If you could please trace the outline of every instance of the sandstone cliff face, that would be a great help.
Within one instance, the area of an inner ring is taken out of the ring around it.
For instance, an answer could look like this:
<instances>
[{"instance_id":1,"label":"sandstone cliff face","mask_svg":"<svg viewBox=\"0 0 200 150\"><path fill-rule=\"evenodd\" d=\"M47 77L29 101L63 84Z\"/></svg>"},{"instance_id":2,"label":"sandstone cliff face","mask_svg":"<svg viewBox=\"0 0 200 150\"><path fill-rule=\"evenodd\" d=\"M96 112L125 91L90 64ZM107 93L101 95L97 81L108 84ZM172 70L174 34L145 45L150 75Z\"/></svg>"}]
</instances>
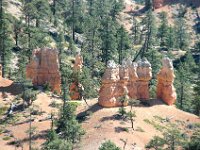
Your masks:
<instances>
[{"instance_id":1,"label":"sandstone cliff face","mask_svg":"<svg viewBox=\"0 0 200 150\"><path fill-rule=\"evenodd\" d=\"M174 79L175 77L172 63L170 59L168 58L164 58L162 64L163 62L163 66L157 76L158 83L157 84L157 98L162 100L169 105L171 105L175 103L176 99L176 93L175 89L173 85Z\"/></svg>"},{"instance_id":2,"label":"sandstone cliff face","mask_svg":"<svg viewBox=\"0 0 200 150\"><path fill-rule=\"evenodd\" d=\"M59 70L58 55L58 53L56 49L44 48L39 48L41 49L37 49L33 50L31 59L29 64L27 65L26 70L26 74L27 78L32 80L34 86L35 85L43 85L47 83L49 83L51 87L52 91L57 91L55 92L60 93L61 91L60 85L61 83L61 78Z\"/></svg>"},{"instance_id":3,"label":"sandstone cliff face","mask_svg":"<svg viewBox=\"0 0 200 150\"><path fill-rule=\"evenodd\" d=\"M105 72L102 78L102 84L101 88L99 92L99 104L104 107L115 107L124 105L128 105L128 101L122 104L122 102L120 102L120 98L124 96L128 99L149 99L149 92L148 83L151 78L151 69L150 64L146 59L141 61L138 68L136 63L132 63L130 59L126 60L123 60L122 65L120 66L114 63L114 61L109 61Z\"/></svg>"},{"instance_id":4,"label":"sandstone cliff face","mask_svg":"<svg viewBox=\"0 0 200 150\"><path fill-rule=\"evenodd\" d=\"M200 1L198 0L153 0L153 5L154 9L157 9L163 7L165 5L176 4L181 3L179 4L184 4L189 6L193 6L200 7Z\"/></svg>"}]
</instances>

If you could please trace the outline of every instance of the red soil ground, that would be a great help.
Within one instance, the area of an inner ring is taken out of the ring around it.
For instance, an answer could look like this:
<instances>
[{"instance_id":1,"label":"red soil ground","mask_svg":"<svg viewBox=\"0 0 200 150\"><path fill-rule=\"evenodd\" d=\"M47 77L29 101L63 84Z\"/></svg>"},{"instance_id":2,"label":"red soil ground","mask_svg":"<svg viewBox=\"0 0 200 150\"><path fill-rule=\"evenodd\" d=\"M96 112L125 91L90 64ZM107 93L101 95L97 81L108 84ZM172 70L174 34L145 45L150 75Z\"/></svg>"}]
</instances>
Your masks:
<instances>
[{"instance_id":1,"label":"red soil ground","mask_svg":"<svg viewBox=\"0 0 200 150\"><path fill-rule=\"evenodd\" d=\"M83 113L83 112L88 110L91 114L86 121L82 122L82 126L86 132L82 140L74 150L98 150L98 147L106 140L111 140L121 147L124 145L123 140L126 141L127 139L127 144L126 149L129 150L133 149L134 142L136 145L137 149L144 149L144 147L154 135L161 135L161 133L152 126L144 121L146 119L153 120L155 116L159 116L163 118L172 118L172 123L176 120L184 121L187 123L193 123L200 122L199 117L189 113L181 111L173 106L168 106L162 103L158 103L150 107L140 106L133 108L136 112L136 117L134 126L136 131L131 130L131 123L128 121L118 120L114 117L118 112L118 108L109 108L109 109L98 106L96 98L92 100L88 100L88 102L91 107L89 109L85 102L81 102L77 109L77 114ZM44 93L39 94L37 99L34 103L40 111L44 111L43 115L34 116L35 120L32 124L32 126L36 127L36 138L34 141L33 147L40 147L45 140L45 133L50 127L50 121L45 121L39 122L40 119L45 119L52 111L57 113L57 109L50 107L49 105L52 101L56 101L57 103L61 103L61 99L53 98ZM9 145L9 142L11 142L15 139L21 140L24 150L28 149L28 136L26 132L28 130L29 124L27 123L23 123L23 121L27 121L28 117L28 109L26 112L22 111L16 112L19 120L12 125L11 124L3 126L4 125L0 125L0 129L4 129L10 130L14 137L6 141L2 139L7 136L5 133L0 134L0 140L1 150L13 150L16 148L12 145ZM128 132L121 130L125 128L128 128ZM128 110L131 108L127 107L125 108ZM0 104L3 104L1 100L0 99ZM20 147L16 149L21 149Z\"/></svg>"}]
</instances>

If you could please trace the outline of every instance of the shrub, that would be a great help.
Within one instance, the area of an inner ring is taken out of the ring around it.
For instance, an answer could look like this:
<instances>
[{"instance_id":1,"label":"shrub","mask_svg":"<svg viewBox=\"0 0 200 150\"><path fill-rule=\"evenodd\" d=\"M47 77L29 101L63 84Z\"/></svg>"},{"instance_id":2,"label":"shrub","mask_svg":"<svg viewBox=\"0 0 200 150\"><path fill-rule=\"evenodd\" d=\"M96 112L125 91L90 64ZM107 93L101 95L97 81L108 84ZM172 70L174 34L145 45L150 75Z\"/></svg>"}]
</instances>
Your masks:
<instances>
[{"instance_id":1,"label":"shrub","mask_svg":"<svg viewBox=\"0 0 200 150\"><path fill-rule=\"evenodd\" d=\"M103 143L102 144L99 148L99 150L122 150L120 148L115 145L115 143L114 143L109 140Z\"/></svg>"}]
</instances>

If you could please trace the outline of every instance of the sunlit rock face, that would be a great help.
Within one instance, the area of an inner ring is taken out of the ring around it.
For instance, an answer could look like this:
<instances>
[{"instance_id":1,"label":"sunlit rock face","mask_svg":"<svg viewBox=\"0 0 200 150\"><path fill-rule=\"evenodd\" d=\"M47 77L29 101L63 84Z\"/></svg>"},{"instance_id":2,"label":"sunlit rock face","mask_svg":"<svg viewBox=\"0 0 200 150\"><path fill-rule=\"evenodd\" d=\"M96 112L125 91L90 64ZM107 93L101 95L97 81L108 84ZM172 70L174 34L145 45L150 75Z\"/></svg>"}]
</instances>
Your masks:
<instances>
[{"instance_id":1,"label":"sunlit rock face","mask_svg":"<svg viewBox=\"0 0 200 150\"><path fill-rule=\"evenodd\" d=\"M41 48L33 50L31 59L29 63L26 68L26 74L27 78L32 80L33 85L43 85L47 83L51 86L51 90L56 92L59 93L61 92L61 88L60 86L61 82L61 78L59 70L58 55L58 53L56 49L46 48Z\"/></svg>"},{"instance_id":2,"label":"sunlit rock face","mask_svg":"<svg viewBox=\"0 0 200 150\"><path fill-rule=\"evenodd\" d=\"M143 59L139 61L138 62L137 73L138 77L137 86L137 97L138 99L147 100L149 99L149 81L151 80L152 76L152 70L151 65L145 57L144 59Z\"/></svg>"},{"instance_id":3,"label":"sunlit rock face","mask_svg":"<svg viewBox=\"0 0 200 150\"><path fill-rule=\"evenodd\" d=\"M111 59L108 63L107 67L104 74L102 78L102 85L99 92L99 105L100 105L104 107L112 107L121 106L121 104L117 99L119 95L123 92L123 87L122 89L120 84L119 86L120 75L119 70L119 66L112 60ZM122 71L121 73L123 73Z\"/></svg>"},{"instance_id":4,"label":"sunlit rock face","mask_svg":"<svg viewBox=\"0 0 200 150\"><path fill-rule=\"evenodd\" d=\"M151 78L151 66L149 62L145 59L141 61L140 62L139 64L135 63L132 62L130 58L122 61L122 65L118 65L113 61L109 61L105 72L102 79L102 84L101 88L99 92L99 104L104 107L115 107L123 105L128 105L128 101L127 101L123 103L119 100L120 98L125 96L126 98L125 97L126 100L133 99L149 99L149 92L148 83Z\"/></svg>"},{"instance_id":5,"label":"sunlit rock face","mask_svg":"<svg viewBox=\"0 0 200 150\"><path fill-rule=\"evenodd\" d=\"M163 66L157 76L157 98L162 100L169 105L171 105L175 103L176 99L176 92L173 84L175 76L172 62L169 58L165 57L167 58L163 58L162 63Z\"/></svg>"},{"instance_id":6,"label":"sunlit rock face","mask_svg":"<svg viewBox=\"0 0 200 150\"><path fill-rule=\"evenodd\" d=\"M75 57L75 62L73 67L74 71L81 72L82 72L83 62L83 57L82 57L80 52L77 52L77 55Z\"/></svg>"}]
</instances>

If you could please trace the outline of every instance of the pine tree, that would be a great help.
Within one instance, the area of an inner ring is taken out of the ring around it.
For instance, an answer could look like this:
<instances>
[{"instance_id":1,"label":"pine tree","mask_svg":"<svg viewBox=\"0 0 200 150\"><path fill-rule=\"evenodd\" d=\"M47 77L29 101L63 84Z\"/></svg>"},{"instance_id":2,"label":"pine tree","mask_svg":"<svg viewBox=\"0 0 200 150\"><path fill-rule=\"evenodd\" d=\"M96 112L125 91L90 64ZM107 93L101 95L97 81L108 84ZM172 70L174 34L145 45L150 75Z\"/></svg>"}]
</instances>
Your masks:
<instances>
[{"instance_id":1,"label":"pine tree","mask_svg":"<svg viewBox=\"0 0 200 150\"><path fill-rule=\"evenodd\" d=\"M189 45L190 39L187 29L186 22L184 18L183 17L179 17L176 21L175 23L176 37L176 47L182 50L187 50Z\"/></svg>"},{"instance_id":2,"label":"pine tree","mask_svg":"<svg viewBox=\"0 0 200 150\"><path fill-rule=\"evenodd\" d=\"M10 15L6 13L4 9L6 6L6 1L2 0L0 0L0 62L2 65L2 77L5 77L8 73L10 69L9 70L9 66L11 59L12 55L11 50L13 46L13 44L11 34L12 33L11 26L11 20L12 20Z\"/></svg>"},{"instance_id":3,"label":"pine tree","mask_svg":"<svg viewBox=\"0 0 200 150\"><path fill-rule=\"evenodd\" d=\"M140 31L140 27L139 29L140 25L138 21L138 20L133 17L133 24L132 28L133 42L135 44L139 44L140 43L140 39L139 41L140 38L140 33L141 35Z\"/></svg>"},{"instance_id":4,"label":"pine tree","mask_svg":"<svg viewBox=\"0 0 200 150\"><path fill-rule=\"evenodd\" d=\"M75 32L82 33L83 31L84 16L85 10L85 2L82 0L67 0L67 6L68 10L64 11L65 21L65 22L70 28L72 32L72 38L74 42L76 41L75 36Z\"/></svg>"},{"instance_id":5,"label":"pine tree","mask_svg":"<svg viewBox=\"0 0 200 150\"><path fill-rule=\"evenodd\" d=\"M197 71L197 79L195 81L195 85L193 91L194 89L194 100L193 98L192 102L194 109L194 113L199 116L200 116L200 81L198 80L200 76L200 71L199 73L200 69L200 65L199 63L196 69Z\"/></svg>"},{"instance_id":6,"label":"pine tree","mask_svg":"<svg viewBox=\"0 0 200 150\"><path fill-rule=\"evenodd\" d=\"M105 18L102 23L100 34L102 42L102 47L101 45L102 53L102 59L105 64L107 64L108 60L112 60L110 59L116 60L116 54L117 50L115 49L117 49L116 28L114 23L111 18L111 16L110 18L109 16Z\"/></svg>"},{"instance_id":7,"label":"pine tree","mask_svg":"<svg viewBox=\"0 0 200 150\"><path fill-rule=\"evenodd\" d=\"M118 63L121 64L122 64L122 60L126 57L125 54L126 54L128 49L130 48L130 44L128 34L125 30L123 26L121 26L117 31L117 36L118 44L117 48L118 52Z\"/></svg>"},{"instance_id":8,"label":"pine tree","mask_svg":"<svg viewBox=\"0 0 200 150\"><path fill-rule=\"evenodd\" d=\"M192 112L192 103L193 95L192 84L194 83L194 79L195 75L194 73L195 63L193 57L192 57L190 52L189 51L186 55L186 58L184 62L181 62L176 72L176 77L175 84L178 95L177 96L178 101L177 102L177 106L181 109L185 110L186 111Z\"/></svg>"},{"instance_id":9,"label":"pine tree","mask_svg":"<svg viewBox=\"0 0 200 150\"><path fill-rule=\"evenodd\" d=\"M145 0L145 9L150 10L154 9L153 8L153 4L152 0Z\"/></svg>"},{"instance_id":10,"label":"pine tree","mask_svg":"<svg viewBox=\"0 0 200 150\"><path fill-rule=\"evenodd\" d=\"M165 12L161 12L160 16L161 22L161 24L158 30L158 37L160 40L160 46L162 47L167 45L167 41L168 29L169 27L168 26L167 13Z\"/></svg>"},{"instance_id":11,"label":"pine tree","mask_svg":"<svg viewBox=\"0 0 200 150\"><path fill-rule=\"evenodd\" d=\"M124 4L123 6L123 1L121 0L113 0L112 7L110 11L110 14L113 20L116 20L117 15L123 10Z\"/></svg>"},{"instance_id":12,"label":"pine tree","mask_svg":"<svg viewBox=\"0 0 200 150\"><path fill-rule=\"evenodd\" d=\"M101 46L102 42L100 36L100 32L98 30L100 27L100 20L99 22L98 17L93 15L93 16L88 15L86 18L85 23L84 33L86 40L85 38L83 52L84 62L87 66L93 70L95 69L95 64L98 63L100 55L101 55Z\"/></svg>"},{"instance_id":13,"label":"pine tree","mask_svg":"<svg viewBox=\"0 0 200 150\"><path fill-rule=\"evenodd\" d=\"M115 145L116 144L109 140L107 141L106 141L103 143L102 144L99 148L99 150L122 150L120 148Z\"/></svg>"},{"instance_id":14,"label":"pine tree","mask_svg":"<svg viewBox=\"0 0 200 150\"><path fill-rule=\"evenodd\" d=\"M155 17L152 11L153 10L149 10L146 14L146 16L142 21L143 24L145 24L144 28L143 31L144 29L145 40L142 47L136 56L135 55L134 61L140 56L142 59L145 55L145 53L146 53L156 45L156 39L157 29L155 23Z\"/></svg>"},{"instance_id":15,"label":"pine tree","mask_svg":"<svg viewBox=\"0 0 200 150\"><path fill-rule=\"evenodd\" d=\"M61 137L69 142L75 143L76 142L80 141L81 136L84 134L83 129L82 131L81 127L76 119L75 114L75 112L76 106L72 104L68 103L67 102L63 109L61 109L61 113L57 123L57 133L59 133Z\"/></svg>"},{"instance_id":16,"label":"pine tree","mask_svg":"<svg viewBox=\"0 0 200 150\"><path fill-rule=\"evenodd\" d=\"M33 4L37 11L37 13L35 17L36 21L36 27L40 27L41 21L46 21L46 20L48 21L49 20L51 15L50 12L50 8L48 0L37 0L33 1Z\"/></svg>"},{"instance_id":17,"label":"pine tree","mask_svg":"<svg viewBox=\"0 0 200 150\"><path fill-rule=\"evenodd\" d=\"M176 39L175 41L176 37L176 33L173 27L171 25L168 30L168 33L166 39L166 44L167 48L174 48L175 46Z\"/></svg>"}]
</instances>

